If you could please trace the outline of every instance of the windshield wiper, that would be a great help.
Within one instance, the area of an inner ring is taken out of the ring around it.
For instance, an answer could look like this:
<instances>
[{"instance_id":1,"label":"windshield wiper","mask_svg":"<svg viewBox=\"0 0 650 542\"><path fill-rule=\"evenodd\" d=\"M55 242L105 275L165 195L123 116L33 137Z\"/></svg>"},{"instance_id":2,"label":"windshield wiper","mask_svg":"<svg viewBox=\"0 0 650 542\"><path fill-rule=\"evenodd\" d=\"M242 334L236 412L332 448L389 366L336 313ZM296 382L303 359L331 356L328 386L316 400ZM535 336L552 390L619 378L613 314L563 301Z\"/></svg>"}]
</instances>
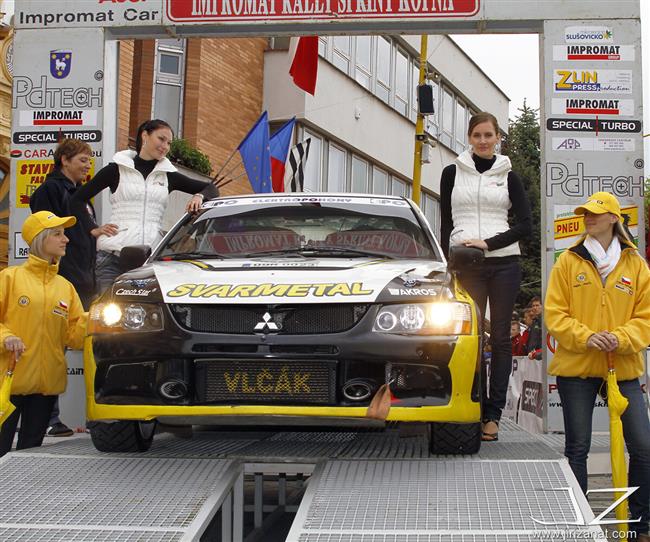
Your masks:
<instances>
[{"instance_id":1,"label":"windshield wiper","mask_svg":"<svg viewBox=\"0 0 650 542\"><path fill-rule=\"evenodd\" d=\"M165 260L170 261L182 260L195 259L223 259L227 258L223 255L212 252L202 251L197 251L195 252L183 252L168 254L164 254L157 257L157 261Z\"/></svg>"}]
</instances>

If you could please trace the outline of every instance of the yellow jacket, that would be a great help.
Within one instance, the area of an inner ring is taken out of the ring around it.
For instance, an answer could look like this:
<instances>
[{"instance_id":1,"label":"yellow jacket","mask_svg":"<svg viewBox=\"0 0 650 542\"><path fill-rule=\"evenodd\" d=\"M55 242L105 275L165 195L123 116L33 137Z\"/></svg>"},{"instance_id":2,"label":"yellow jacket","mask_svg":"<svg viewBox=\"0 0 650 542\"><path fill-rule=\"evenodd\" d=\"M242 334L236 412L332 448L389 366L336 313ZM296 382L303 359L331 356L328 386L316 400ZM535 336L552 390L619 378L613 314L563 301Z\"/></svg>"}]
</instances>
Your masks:
<instances>
[{"instance_id":1,"label":"yellow jacket","mask_svg":"<svg viewBox=\"0 0 650 542\"><path fill-rule=\"evenodd\" d=\"M545 322L549 332L557 341L557 348L548 370L549 374L568 377L607 377L606 353L587 347L586 343L591 334L607 330L616 336L620 345L614 353L617 380L630 380L641 376L644 371L644 352L650 341L650 270L633 246L621 239L621 257L615 268L608 276L604 285L583 243L584 238L560 255L551 272L545 300Z\"/></svg>"},{"instance_id":2,"label":"yellow jacket","mask_svg":"<svg viewBox=\"0 0 650 542\"><path fill-rule=\"evenodd\" d=\"M73 285L58 274L58 264L53 265L31 254L25 264L18 266L13 266L0 271L0 384L4 378L11 354L4 346L4 339L12 335L21 338L27 348L17 362L11 389L11 395L24 395L33 394L56 395L65 391L67 379L67 368L64 353L66 346L75 349L81 349L86 328L86 315Z\"/></svg>"}]
</instances>

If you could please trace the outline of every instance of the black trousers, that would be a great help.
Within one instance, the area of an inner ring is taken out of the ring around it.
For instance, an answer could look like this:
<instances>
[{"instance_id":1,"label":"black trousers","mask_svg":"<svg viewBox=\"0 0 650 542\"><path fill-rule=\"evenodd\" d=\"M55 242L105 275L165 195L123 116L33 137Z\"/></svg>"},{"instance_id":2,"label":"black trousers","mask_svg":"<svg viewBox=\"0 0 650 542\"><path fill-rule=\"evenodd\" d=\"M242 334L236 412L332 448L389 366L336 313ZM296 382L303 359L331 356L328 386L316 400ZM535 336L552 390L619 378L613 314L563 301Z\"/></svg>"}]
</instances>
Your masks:
<instances>
[{"instance_id":1,"label":"black trousers","mask_svg":"<svg viewBox=\"0 0 650 542\"><path fill-rule=\"evenodd\" d=\"M11 401L16 408L3 424L0 430L0 458L11 450L19 419L22 419L16 448L17 450L41 446L49 421L53 406L57 396L53 395L32 394L30 395L11 395Z\"/></svg>"},{"instance_id":2,"label":"black trousers","mask_svg":"<svg viewBox=\"0 0 650 542\"><path fill-rule=\"evenodd\" d=\"M515 302L521 284L521 268L517 257L486 259L483 263L474 267L461 270L459 277L462 285L478 305L481 315L485 316L485 311L488 299L490 306L490 339L492 350L490 365L490 378L488 387L485 363L482 364L483 419L500 420L501 413L505 405L508 382L512 366L512 349L510 337L510 325Z\"/></svg>"}]
</instances>

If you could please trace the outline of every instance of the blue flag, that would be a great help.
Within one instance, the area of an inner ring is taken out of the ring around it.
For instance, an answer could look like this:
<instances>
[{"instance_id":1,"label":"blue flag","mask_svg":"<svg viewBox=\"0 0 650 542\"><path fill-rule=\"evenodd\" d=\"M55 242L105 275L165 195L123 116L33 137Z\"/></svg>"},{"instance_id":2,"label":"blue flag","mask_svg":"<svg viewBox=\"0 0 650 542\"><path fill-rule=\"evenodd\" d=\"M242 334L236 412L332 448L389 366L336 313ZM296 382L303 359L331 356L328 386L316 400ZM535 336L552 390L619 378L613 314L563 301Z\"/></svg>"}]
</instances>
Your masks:
<instances>
[{"instance_id":1,"label":"blue flag","mask_svg":"<svg viewBox=\"0 0 650 542\"><path fill-rule=\"evenodd\" d=\"M270 154L269 137L268 116L266 110L242 141L238 147L239 152L251 185L255 193L272 193L272 188Z\"/></svg>"}]
</instances>

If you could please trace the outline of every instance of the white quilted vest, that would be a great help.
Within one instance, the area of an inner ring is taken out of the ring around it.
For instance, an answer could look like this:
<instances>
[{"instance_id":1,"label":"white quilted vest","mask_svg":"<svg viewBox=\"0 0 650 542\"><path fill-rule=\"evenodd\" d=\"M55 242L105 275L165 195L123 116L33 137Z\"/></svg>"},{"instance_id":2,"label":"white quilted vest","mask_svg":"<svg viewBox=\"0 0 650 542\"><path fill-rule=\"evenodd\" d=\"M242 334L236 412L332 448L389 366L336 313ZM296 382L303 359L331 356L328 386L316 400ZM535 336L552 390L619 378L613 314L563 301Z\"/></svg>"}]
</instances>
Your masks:
<instances>
[{"instance_id":1,"label":"white quilted vest","mask_svg":"<svg viewBox=\"0 0 650 542\"><path fill-rule=\"evenodd\" d=\"M496 160L491 169L481 174L476 169L470 151L465 151L455 159L456 169L454 186L451 197L452 218L454 227L450 236L450 245L460 244L466 239L486 239L510 229L508 222L508 211L511 206L508 189L508 174L511 169L511 163L508 157L496 154ZM519 243L514 243L505 247L492 251L485 250L485 257L502 257L520 254Z\"/></svg>"},{"instance_id":2,"label":"white quilted vest","mask_svg":"<svg viewBox=\"0 0 650 542\"><path fill-rule=\"evenodd\" d=\"M169 196L168 187L167 173L177 171L167 158L161 159L145 180L141 173L135 169L134 164L135 151L119 151L114 155L113 160L118 166L120 175L119 185L116 191L110 195L111 211L110 222L117 224L119 231L116 235L111 237L103 235L98 238L97 243L98 250L111 251L118 251L128 245L147 245L154 247L162 238L161 230L163 214L166 208Z\"/></svg>"}]
</instances>

